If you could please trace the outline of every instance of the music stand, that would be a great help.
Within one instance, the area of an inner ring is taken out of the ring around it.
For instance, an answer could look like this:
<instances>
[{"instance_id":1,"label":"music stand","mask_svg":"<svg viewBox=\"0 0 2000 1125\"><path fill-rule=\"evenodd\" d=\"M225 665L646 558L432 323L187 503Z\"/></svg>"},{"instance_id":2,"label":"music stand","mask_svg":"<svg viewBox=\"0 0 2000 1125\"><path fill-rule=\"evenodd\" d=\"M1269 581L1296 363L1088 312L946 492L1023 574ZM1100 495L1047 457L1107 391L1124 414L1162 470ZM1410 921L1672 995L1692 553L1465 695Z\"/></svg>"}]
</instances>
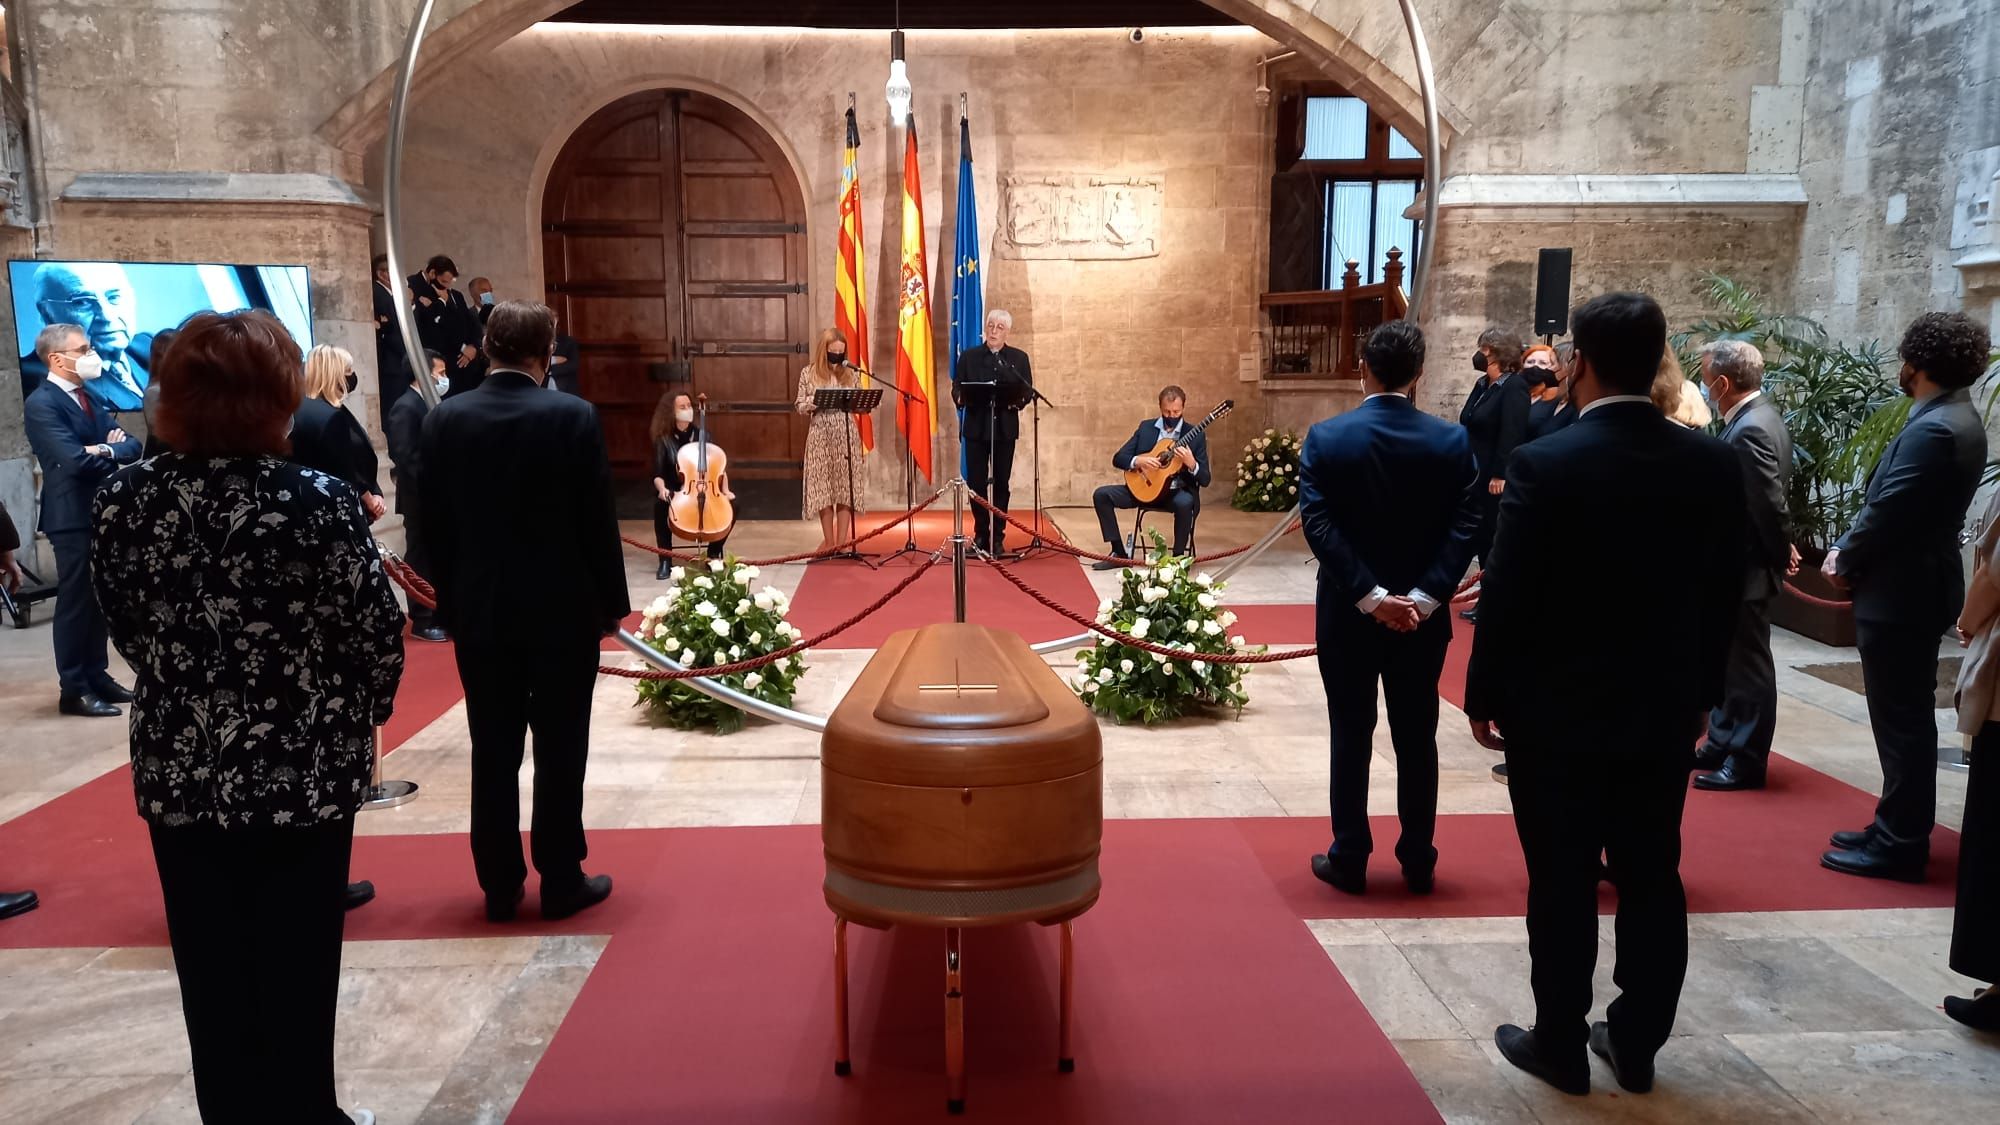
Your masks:
<instances>
[{"instance_id":1,"label":"music stand","mask_svg":"<svg viewBox=\"0 0 2000 1125\"><path fill-rule=\"evenodd\" d=\"M1054 409L1054 404L1030 384L1023 384L1031 397L1029 404L1031 412L1032 439L1034 528L1029 542L1022 552L1024 557L1035 551L1048 549L1049 545L1041 535L1041 477L1039 455L1039 409L1044 403Z\"/></svg>"},{"instance_id":2,"label":"music stand","mask_svg":"<svg viewBox=\"0 0 2000 1125\"><path fill-rule=\"evenodd\" d=\"M878 388L823 388L815 391L814 402L816 412L833 411L850 415L870 414L881 401L882 391ZM854 479L854 425L844 425L847 453L846 464L851 535L858 536L858 499ZM863 561L860 553L852 543L847 549L829 554L825 558L839 558Z\"/></svg>"}]
</instances>

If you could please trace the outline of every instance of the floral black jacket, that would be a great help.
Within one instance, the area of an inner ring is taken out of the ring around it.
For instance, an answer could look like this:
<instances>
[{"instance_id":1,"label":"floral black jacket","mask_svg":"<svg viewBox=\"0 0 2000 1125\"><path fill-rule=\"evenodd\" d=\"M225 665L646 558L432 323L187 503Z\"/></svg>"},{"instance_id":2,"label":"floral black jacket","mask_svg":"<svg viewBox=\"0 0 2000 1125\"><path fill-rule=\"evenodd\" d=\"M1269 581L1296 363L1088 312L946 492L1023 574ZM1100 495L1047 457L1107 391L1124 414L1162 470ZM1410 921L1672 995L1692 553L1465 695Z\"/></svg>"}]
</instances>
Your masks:
<instances>
[{"instance_id":1,"label":"floral black jacket","mask_svg":"<svg viewBox=\"0 0 2000 1125\"><path fill-rule=\"evenodd\" d=\"M372 727L388 720L403 667L400 611L353 488L330 476L273 458L198 460L168 453L121 470L96 494L91 577L114 644L138 672L129 733L134 783L140 815L163 827L212 822L226 827L302 825L349 815L359 809L372 775Z\"/></svg>"}]
</instances>

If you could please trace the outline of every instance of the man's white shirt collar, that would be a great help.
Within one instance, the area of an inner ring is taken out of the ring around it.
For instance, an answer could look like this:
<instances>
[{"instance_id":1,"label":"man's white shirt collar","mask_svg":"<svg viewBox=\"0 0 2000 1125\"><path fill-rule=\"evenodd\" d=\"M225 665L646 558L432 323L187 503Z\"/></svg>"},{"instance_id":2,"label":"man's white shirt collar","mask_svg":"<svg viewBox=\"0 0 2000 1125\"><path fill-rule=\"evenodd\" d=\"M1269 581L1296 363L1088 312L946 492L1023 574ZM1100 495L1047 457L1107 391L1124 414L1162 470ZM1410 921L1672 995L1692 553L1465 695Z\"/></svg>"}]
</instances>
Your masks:
<instances>
[{"instance_id":1,"label":"man's white shirt collar","mask_svg":"<svg viewBox=\"0 0 2000 1125\"><path fill-rule=\"evenodd\" d=\"M1725 425L1732 423L1748 404L1762 396L1763 392L1759 389L1753 390L1724 413L1724 421Z\"/></svg>"},{"instance_id":2,"label":"man's white shirt collar","mask_svg":"<svg viewBox=\"0 0 2000 1125\"><path fill-rule=\"evenodd\" d=\"M1582 417L1602 406L1617 403L1644 403L1651 404L1651 397L1644 395L1614 395L1598 399L1583 407L1577 416Z\"/></svg>"}]
</instances>

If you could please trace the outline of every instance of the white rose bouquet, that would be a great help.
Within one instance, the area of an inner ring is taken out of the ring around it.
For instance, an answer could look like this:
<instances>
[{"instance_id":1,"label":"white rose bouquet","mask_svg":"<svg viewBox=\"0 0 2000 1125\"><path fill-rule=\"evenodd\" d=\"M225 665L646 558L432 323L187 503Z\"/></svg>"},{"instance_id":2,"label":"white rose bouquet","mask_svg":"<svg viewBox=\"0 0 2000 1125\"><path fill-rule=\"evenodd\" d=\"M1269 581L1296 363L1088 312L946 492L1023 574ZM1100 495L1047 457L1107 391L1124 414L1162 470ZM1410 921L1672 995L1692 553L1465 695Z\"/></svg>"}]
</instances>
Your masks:
<instances>
[{"instance_id":1,"label":"white rose bouquet","mask_svg":"<svg viewBox=\"0 0 2000 1125\"><path fill-rule=\"evenodd\" d=\"M731 557L692 574L677 566L669 573L670 589L644 609L638 636L647 644L689 668L714 667L759 657L791 646L803 635L785 620L789 597L769 586L752 590L760 571ZM744 713L674 680L641 680L637 687L638 699L669 725L682 729L708 728L726 734L743 728ZM766 702L789 707L806 667L802 652L758 669L719 677L721 682Z\"/></svg>"},{"instance_id":2,"label":"white rose bouquet","mask_svg":"<svg viewBox=\"0 0 2000 1125\"><path fill-rule=\"evenodd\" d=\"M1300 439L1291 432L1269 429L1247 444L1237 466L1236 486L1231 505L1240 510L1258 512L1286 512L1297 504Z\"/></svg>"},{"instance_id":3,"label":"white rose bouquet","mask_svg":"<svg viewBox=\"0 0 2000 1125\"><path fill-rule=\"evenodd\" d=\"M1226 584L1192 571L1189 560L1171 557L1163 538L1154 533L1156 566L1125 570L1120 594L1099 604L1098 623L1136 639L1189 653L1192 659L1171 658L1100 637L1095 647L1077 653L1079 671L1071 685L1094 711L1122 723L1136 720L1148 725L1169 721L1196 707L1227 706L1238 714L1247 702L1240 665L1206 662L1198 656L1249 653L1241 636L1228 633L1236 617L1224 607L1221 596Z\"/></svg>"}]
</instances>

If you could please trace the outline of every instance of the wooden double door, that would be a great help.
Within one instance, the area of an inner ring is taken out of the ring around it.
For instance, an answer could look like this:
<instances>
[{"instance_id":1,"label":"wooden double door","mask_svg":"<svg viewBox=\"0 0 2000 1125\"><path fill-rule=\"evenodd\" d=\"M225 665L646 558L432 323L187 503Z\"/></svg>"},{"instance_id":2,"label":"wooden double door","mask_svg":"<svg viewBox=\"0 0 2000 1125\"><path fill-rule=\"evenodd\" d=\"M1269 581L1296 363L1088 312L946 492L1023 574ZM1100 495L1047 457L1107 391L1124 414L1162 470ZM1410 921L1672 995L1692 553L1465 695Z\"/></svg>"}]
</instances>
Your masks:
<instances>
[{"instance_id":1,"label":"wooden double door","mask_svg":"<svg viewBox=\"0 0 2000 1125\"><path fill-rule=\"evenodd\" d=\"M799 182L773 139L748 116L719 99L686 90L654 90L623 98L595 114L571 136L553 167L543 201L543 242L548 301L581 348L581 393L600 409L615 476L651 487L650 423L661 394L684 389L706 394L711 437L726 453L740 517L798 518L806 419L794 412L794 393L810 335L804 205Z\"/></svg>"}]
</instances>

